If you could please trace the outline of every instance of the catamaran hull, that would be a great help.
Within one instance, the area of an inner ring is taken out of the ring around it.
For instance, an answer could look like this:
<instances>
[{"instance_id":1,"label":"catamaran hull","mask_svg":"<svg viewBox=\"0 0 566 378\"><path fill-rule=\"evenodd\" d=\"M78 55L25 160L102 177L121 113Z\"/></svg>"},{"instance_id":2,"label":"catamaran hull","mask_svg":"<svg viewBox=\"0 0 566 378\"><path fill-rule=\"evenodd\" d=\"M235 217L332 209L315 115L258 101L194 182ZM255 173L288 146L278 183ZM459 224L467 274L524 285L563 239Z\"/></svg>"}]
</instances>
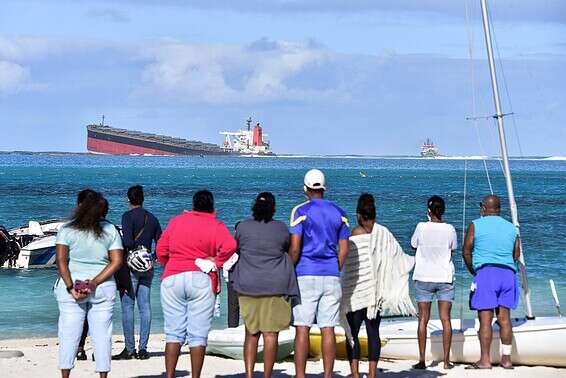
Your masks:
<instances>
[{"instance_id":1,"label":"catamaran hull","mask_svg":"<svg viewBox=\"0 0 566 378\"><path fill-rule=\"evenodd\" d=\"M220 330L213 330L209 333L207 349L207 354L219 355L238 360L243 360L243 348L245 337L245 328L243 325L236 328L228 328ZM277 360L281 360L289 356L294 351L294 344L295 330L293 328L279 332L278 345ZM257 358L258 362L263 361L263 338L260 338L258 345L258 353Z\"/></svg>"},{"instance_id":2,"label":"catamaran hull","mask_svg":"<svg viewBox=\"0 0 566 378\"><path fill-rule=\"evenodd\" d=\"M523 365L537 365L566 367L566 318L550 317L543 317L533 320L513 319L513 340L512 359L513 363ZM382 349L381 356L385 358L399 359L418 360L418 342L416 337L418 322L414 320L406 321L382 322L380 329L381 338L385 345ZM480 347L477 332L479 325L478 320L464 320L463 327L460 327L460 320L452 320L453 334L451 353L452 362L471 363L478 361L480 356ZM442 327L439 320L431 320L429 324L429 338L427 342L427 359L438 361L443 359L442 332ZM498 363L500 355L499 351L500 345L498 324L493 325L493 340L491 348L492 363Z\"/></svg>"}]
</instances>

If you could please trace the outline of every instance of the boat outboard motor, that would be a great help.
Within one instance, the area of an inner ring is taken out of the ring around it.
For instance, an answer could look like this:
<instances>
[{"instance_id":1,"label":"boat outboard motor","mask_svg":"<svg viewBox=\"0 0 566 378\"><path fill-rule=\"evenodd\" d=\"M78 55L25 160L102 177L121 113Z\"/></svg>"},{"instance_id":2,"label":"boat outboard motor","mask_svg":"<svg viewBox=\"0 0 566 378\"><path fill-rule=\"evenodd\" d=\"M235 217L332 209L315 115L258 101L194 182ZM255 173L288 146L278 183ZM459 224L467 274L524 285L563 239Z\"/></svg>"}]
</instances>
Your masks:
<instances>
[{"instance_id":1,"label":"boat outboard motor","mask_svg":"<svg viewBox=\"0 0 566 378\"><path fill-rule=\"evenodd\" d=\"M13 236L9 234L9 233L5 227L0 225L0 268L7 262L7 266L10 267L14 266L19 255L20 248L17 242Z\"/></svg>"}]
</instances>

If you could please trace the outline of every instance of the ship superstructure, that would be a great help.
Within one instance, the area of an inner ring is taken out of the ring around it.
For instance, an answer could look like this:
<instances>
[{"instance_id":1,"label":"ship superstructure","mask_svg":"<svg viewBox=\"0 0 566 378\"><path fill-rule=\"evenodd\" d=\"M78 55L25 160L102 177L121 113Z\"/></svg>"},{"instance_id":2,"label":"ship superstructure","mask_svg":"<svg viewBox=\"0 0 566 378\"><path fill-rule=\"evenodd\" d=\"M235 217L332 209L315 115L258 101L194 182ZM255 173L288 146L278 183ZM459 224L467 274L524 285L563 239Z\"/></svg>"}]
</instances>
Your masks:
<instances>
[{"instance_id":1,"label":"ship superstructure","mask_svg":"<svg viewBox=\"0 0 566 378\"><path fill-rule=\"evenodd\" d=\"M266 138L268 134L264 134L262 126L258 123L252 129L251 125L253 120L250 117L246 122L248 128L239 130L235 132L222 131L220 134L225 136L224 142L222 146L222 150L229 153L233 153L251 155L272 155L269 143Z\"/></svg>"},{"instance_id":2,"label":"ship superstructure","mask_svg":"<svg viewBox=\"0 0 566 378\"><path fill-rule=\"evenodd\" d=\"M421 147L421 153L420 153L422 157L435 157L439 156L438 148L436 147L432 141L431 141L428 137L426 141Z\"/></svg>"}]
</instances>

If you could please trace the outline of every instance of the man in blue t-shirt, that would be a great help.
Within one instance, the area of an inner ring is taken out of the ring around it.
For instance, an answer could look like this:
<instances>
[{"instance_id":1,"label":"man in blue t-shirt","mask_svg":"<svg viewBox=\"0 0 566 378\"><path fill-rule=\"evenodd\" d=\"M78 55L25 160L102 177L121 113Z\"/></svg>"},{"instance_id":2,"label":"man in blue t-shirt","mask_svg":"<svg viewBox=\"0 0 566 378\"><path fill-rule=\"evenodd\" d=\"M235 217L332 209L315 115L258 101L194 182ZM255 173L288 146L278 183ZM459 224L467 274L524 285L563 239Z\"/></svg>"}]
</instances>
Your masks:
<instances>
[{"instance_id":1,"label":"man in blue t-shirt","mask_svg":"<svg viewBox=\"0 0 566 378\"><path fill-rule=\"evenodd\" d=\"M307 172L304 179L304 190L309 200L295 207L291 214L290 225L291 241L289 253L295 264L301 299L301 303L293 308L294 325L296 329L295 346L295 359L296 377L303 378L305 374L310 327L316 322L321 331L324 377L332 377L336 348L334 327L339 324L339 311L341 298L340 271L348 251L348 239L350 235L348 220L345 212L331 202L323 198L326 187L324 174L318 170L314 169Z\"/></svg>"},{"instance_id":2,"label":"man in blue t-shirt","mask_svg":"<svg viewBox=\"0 0 566 378\"><path fill-rule=\"evenodd\" d=\"M516 227L510 222L500 216L500 199L494 195L488 195L480 202L480 210L481 218L475 220L469 225L463 247L463 257L468 269L473 276L472 291L470 297L470 308L477 311L480 324L479 333L481 356L479 361L467 367L473 369L491 369L492 321L494 310L497 316L499 326L500 346L501 355L500 366L507 369L512 368L511 354L513 334L510 312L517 307L519 299L519 287L516 275L516 262L520 257L520 241Z\"/></svg>"}]
</instances>

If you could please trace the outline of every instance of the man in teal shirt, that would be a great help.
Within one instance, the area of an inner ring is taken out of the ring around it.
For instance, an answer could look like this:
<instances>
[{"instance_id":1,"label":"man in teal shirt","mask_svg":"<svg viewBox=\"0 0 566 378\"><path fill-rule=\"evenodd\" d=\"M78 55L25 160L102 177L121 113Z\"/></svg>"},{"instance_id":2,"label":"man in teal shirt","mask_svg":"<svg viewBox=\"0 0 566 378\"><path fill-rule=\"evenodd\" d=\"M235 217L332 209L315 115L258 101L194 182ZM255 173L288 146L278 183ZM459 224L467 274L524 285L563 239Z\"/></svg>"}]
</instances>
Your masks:
<instances>
[{"instance_id":1,"label":"man in teal shirt","mask_svg":"<svg viewBox=\"0 0 566 378\"><path fill-rule=\"evenodd\" d=\"M470 298L470 308L477 311L480 323L479 335L481 351L481 356L479 361L468 368L475 369L491 369L490 349L492 338L492 329L493 311L496 313L500 330L501 346L501 366L511 370L512 330L510 311L517 307L519 298L519 287L516 275L516 261L520 256L520 242L516 227L510 222L500 216L500 199L494 195L487 195L480 204L480 210L481 218L475 220L469 225L463 247L463 257L468 269L473 276L472 290Z\"/></svg>"}]
</instances>

